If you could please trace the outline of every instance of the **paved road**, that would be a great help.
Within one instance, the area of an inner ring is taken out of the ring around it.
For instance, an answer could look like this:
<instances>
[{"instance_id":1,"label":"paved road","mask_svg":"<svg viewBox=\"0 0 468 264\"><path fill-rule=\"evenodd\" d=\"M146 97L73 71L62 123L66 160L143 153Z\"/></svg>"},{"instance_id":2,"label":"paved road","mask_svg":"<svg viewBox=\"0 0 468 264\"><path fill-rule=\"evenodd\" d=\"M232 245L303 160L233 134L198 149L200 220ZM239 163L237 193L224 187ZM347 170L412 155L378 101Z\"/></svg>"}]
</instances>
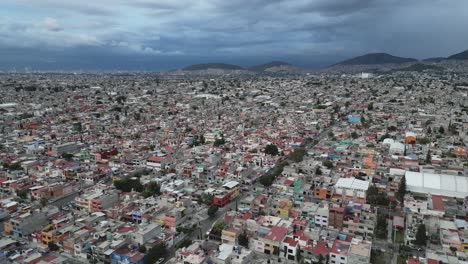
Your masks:
<instances>
[{"instance_id":1,"label":"paved road","mask_svg":"<svg viewBox=\"0 0 468 264\"><path fill-rule=\"evenodd\" d=\"M235 210L236 204L235 200L230 202L230 203L223 207L219 209L215 217L211 218L208 217L207 213L205 214L206 209L202 211L199 215L205 216L204 219L200 220L199 225L199 229L191 234L191 238L194 239L199 239L200 233L200 228L202 237L201 239L203 239L205 235L212 227L217 221L223 218L225 213L232 210ZM235 199L238 201L240 201L247 196L247 192L243 192Z\"/></svg>"},{"instance_id":2,"label":"paved road","mask_svg":"<svg viewBox=\"0 0 468 264\"><path fill-rule=\"evenodd\" d=\"M56 200L49 203L52 205L59 207L59 208L73 201L74 201L75 197L80 193L78 191L69 195Z\"/></svg>"}]
</instances>

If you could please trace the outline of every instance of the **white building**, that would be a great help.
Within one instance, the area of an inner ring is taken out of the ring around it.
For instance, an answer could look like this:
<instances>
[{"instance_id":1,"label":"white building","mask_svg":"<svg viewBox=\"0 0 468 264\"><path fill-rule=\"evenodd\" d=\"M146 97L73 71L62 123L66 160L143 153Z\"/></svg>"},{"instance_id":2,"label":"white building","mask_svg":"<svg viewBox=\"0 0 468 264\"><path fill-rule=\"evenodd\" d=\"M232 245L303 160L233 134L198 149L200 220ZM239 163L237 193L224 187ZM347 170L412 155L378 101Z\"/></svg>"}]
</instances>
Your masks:
<instances>
[{"instance_id":1,"label":"white building","mask_svg":"<svg viewBox=\"0 0 468 264\"><path fill-rule=\"evenodd\" d=\"M453 197L464 198L468 195L468 177L444 174L424 173L408 171L405 174L406 182L408 190L414 192Z\"/></svg>"},{"instance_id":2,"label":"white building","mask_svg":"<svg viewBox=\"0 0 468 264\"><path fill-rule=\"evenodd\" d=\"M368 181L358 180L353 177L351 178L340 178L337 182L334 187L335 191L335 194L341 195L344 198L348 198L355 199L353 198L361 199L365 199L366 195L366 192L370 184Z\"/></svg>"}]
</instances>

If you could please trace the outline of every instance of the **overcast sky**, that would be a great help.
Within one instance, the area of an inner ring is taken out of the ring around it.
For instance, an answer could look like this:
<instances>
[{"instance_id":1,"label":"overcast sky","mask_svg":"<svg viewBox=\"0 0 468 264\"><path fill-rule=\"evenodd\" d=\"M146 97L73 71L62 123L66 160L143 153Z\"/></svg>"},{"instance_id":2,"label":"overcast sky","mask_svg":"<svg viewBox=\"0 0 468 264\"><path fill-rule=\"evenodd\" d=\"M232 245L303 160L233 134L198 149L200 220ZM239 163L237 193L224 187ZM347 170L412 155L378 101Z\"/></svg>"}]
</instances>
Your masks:
<instances>
[{"instance_id":1,"label":"overcast sky","mask_svg":"<svg viewBox=\"0 0 468 264\"><path fill-rule=\"evenodd\" d=\"M0 0L0 69L7 69L29 67L33 69L97 69L156 70L177 68L195 63L212 62L236 63L245 66L276 60L284 60L302 67L312 68L329 65L340 60L370 52L386 52L398 56L421 58L446 56L468 49L468 0L13 0Z\"/></svg>"}]
</instances>

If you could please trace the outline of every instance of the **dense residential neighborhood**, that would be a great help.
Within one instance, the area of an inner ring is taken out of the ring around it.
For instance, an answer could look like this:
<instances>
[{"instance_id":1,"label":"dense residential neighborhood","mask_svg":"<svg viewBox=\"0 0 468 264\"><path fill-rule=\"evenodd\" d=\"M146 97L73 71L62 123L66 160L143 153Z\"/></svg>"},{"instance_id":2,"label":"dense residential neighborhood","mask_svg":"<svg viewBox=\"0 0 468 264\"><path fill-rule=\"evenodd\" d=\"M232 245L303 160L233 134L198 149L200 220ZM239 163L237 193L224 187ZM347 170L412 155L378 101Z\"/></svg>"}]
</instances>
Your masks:
<instances>
[{"instance_id":1,"label":"dense residential neighborhood","mask_svg":"<svg viewBox=\"0 0 468 264\"><path fill-rule=\"evenodd\" d=\"M348 264L362 263L455 264L468 263L468 74L430 71L392 71L381 75L368 73L350 74L334 73L273 75L237 74L130 73L98 74L32 73L0 74L0 151L0 263L36 264L51 263L125 263L129 264L168 263L201 264L293 263Z\"/></svg>"}]
</instances>

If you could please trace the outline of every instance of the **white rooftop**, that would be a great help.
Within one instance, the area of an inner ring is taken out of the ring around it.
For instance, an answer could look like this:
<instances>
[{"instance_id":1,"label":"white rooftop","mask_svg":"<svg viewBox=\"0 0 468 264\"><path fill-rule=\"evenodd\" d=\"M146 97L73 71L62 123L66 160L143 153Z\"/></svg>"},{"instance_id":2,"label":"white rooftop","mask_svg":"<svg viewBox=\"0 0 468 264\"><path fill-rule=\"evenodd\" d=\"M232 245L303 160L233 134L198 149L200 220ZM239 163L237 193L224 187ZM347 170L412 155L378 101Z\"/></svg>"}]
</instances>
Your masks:
<instances>
[{"instance_id":1,"label":"white rooftop","mask_svg":"<svg viewBox=\"0 0 468 264\"><path fill-rule=\"evenodd\" d=\"M462 198L468 196L468 177L451 175L444 174L424 173L407 171L405 174L407 185L409 190L415 192L426 193L451 197L455 197Z\"/></svg>"},{"instance_id":2,"label":"white rooftop","mask_svg":"<svg viewBox=\"0 0 468 264\"><path fill-rule=\"evenodd\" d=\"M335 187L339 188L343 188L361 190L367 190L369 186L369 182L367 181L360 180L353 178L340 178L335 185Z\"/></svg>"}]
</instances>

